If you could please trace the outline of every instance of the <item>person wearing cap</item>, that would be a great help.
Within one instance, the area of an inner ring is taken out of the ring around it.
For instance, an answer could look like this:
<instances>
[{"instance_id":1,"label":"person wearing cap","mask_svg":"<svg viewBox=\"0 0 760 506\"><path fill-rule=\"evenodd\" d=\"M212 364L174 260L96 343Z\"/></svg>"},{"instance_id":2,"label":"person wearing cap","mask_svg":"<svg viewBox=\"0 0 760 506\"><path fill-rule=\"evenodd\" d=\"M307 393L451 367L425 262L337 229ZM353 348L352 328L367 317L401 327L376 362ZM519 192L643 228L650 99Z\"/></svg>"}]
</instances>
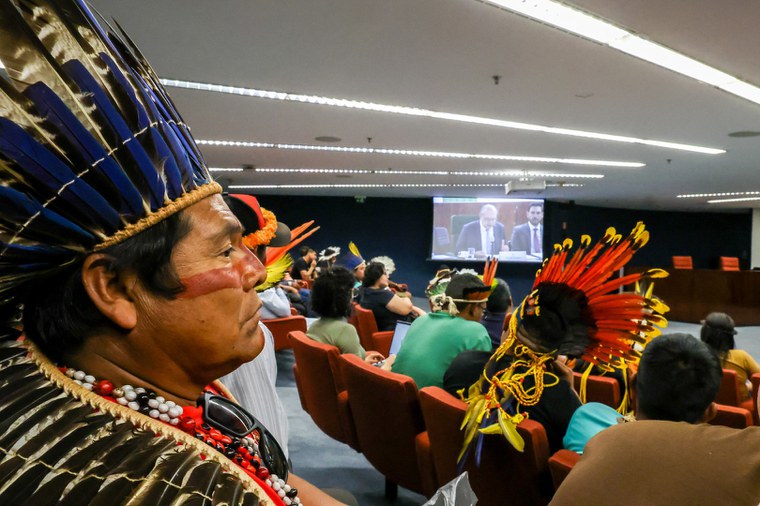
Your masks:
<instances>
[{"instance_id":1,"label":"person wearing cap","mask_svg":"<svg viewBox=\"0 0 760 506\"><path fill-rule=\"evenodd\" d=\"M261 303L255 288L265 280L265 266L243 243L243 226L223 201L221 185L214 182L193 137L148 62L126 35L101 22L84 1L62 0L33 6L10 0L0 3L0 59L6 70L0 77L3 114L0 118L0 278L0 461L3 467L0 504L180 504L196 500L234 505L340 504L290 471L286 457L267 427L237 403L218 378L257 357L265 343L259 323Z\"/></svg>"},{"instance_id":2,"label":"person wearing cap","mask_svg":"<svg viewBox=\"0 0 760 506\"><path fill-rule=\"evenodd\" d=\"M445 294L437 300L434 311L417 318L410 327L398 353L392 370L397 373L404 374L413 378L419 389L428 386L442 387L444 374L451 363L459 354L467 350L479 350L490 354L491 342L487 331L480 321L484 312L490 287L486 287L476 275L468 273L454 275L445 290Z\"/></svg>"},{"instance_id":3,"label":"person wearing cap","mask_svg":"<svg viewBox=\"0 0 760 506\"><path fill-rule=\"evenodd\" d=\"M355 278L354 288L358 289L362 284L365 274L366 266L366 262L359 253L354 243L349 243L349 250L339 257L336 262L340 266L344 267L353 273Z\"/></svg>"},{"instance_id":4,"label":"person wearing cap","mask_svg":"<svg viewBox=\"0 0 760 506\"><path fill-rule=\"evenodd\" d=\"M749 379L753 374L760 373L760 367L750 354L743 350L735 349L735 338L736 332L734 321L728 314L720 312L709 313L702 323L700 337L718 356L721 362L722 368L736 371L738 385L743 401L751 398L751 384Z\"/></svg>"}]
</instances>

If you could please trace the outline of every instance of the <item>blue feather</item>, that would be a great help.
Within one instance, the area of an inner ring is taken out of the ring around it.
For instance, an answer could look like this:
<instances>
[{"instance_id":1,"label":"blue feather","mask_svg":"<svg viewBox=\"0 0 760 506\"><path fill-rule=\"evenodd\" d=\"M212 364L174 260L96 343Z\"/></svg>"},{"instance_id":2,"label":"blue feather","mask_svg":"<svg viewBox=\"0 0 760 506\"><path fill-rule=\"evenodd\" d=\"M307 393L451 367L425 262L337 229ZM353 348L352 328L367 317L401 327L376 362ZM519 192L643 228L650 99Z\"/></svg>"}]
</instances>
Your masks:
<instances>
[{"instance_id":1,"label":"blue feather","mask_svg":"<svg viewBox=\"0 0 760 506\"><path fill-rule=\"evenodd\" d=\"M23 236L27 238L43 237L46 242L54 244L70 244L77 243L92 246L95 242L96 237L78 225L50 210L33 200L27 195L9 187L0 186L0 206L3 210L0 221L11 234L17 233L21 226L28 223Z\"/></svg>"},{"instance_id":2,"label":"blue feather","mask_svg":"<svg viewBox=\"0 0 760 506\"><path fill-rule=\"evenodd\" d=\"M96 107L92 114L100 119L100 125L111 130L111 134L116 137L114 145L123 147L116 153L123 160L128 152L133 160L126 160L121 165L138 168L152 196L151 202L156 204L154 211L164 203L166 191L165 186L156 165L158 161L152 161L137 138L127 141L132 138L133 134L120 114L115 108L105 93L83 65L77 61L70 61L63 65L64 69L70 76L83 92L88 92L91 99Z\"/></svg>"},{"instance_id":3,"label":"blue feather","mask_svg":"<svg viewBox=\"0 0 760 506\"><path fill-rule=\"evenodd\" d=\"M106 230L106 235L110 235L120 228L121 222L119 215L104 198L89 185L74 174L60 159L39 143L23 129L6 118L0 118L0 152L21 166L26 174L48 189L52 194L56 194L64 184L74 181L61 192L59 198L73 207L87 220Z\"/></svg>"},{"instance_id":4,"label":"blue feather","mask_svg":"<svg viewBox=\"0 0 760 506\"><path fill-rule=\"evenodd\" d=\"M125 208L119 210L121 215L131 215L136 218L140 218L146 214L142 195L122 169L106 152L100 144L83 126L56 95L44 83L36 83L27 88L24 93L34 102L40 114L56 127L59 131L73 146L77 154L81 156L84 164L89 167L99 161L96 169L89 172L102 173L115 189L115 194L119 195Z\"/></svg>"},{"instance_id":5,"label":"blue feather","mask_svg":"<svg viewBox=\"0 0 760 506\"><path fill-rule=\"evenodd\" d=\"M167 195L172 201L181 196L184 192L182 184L182 176L175 160L173 154L161 135L155 128L150 127L150 135L160 161L158 162L163 169L165 180Z\"/></svg>"}]
</instances>

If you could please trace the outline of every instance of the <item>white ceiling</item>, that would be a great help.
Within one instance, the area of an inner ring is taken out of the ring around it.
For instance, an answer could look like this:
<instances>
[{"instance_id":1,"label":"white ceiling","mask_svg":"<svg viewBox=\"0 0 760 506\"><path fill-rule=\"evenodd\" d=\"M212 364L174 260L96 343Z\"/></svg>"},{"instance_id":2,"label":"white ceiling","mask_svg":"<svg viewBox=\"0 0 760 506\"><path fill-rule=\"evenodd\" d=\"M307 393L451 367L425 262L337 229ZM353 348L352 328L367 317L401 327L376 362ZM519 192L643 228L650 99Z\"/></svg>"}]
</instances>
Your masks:
<instances>
[{"instance_id":1,"label":"white ceiling","mask_svg":"<svg viewBox=\"0 0 760 506\"><path fill-rule=\"evenodd\" d=\"M367 111L168 88L197 139L230 140L629 161L646 163L642 169L385 155L201 146L210 167L265 167L430 170L525 169L556 172L605 174L603 179L582 180L583 187L550 187L538 196L592 205L649 209L743 209L760 203L709 205L705 199L675 199L678 194L760 190L760 138L731 138L729 132L760 129L760 106L656 66L476 0L160 0L94 0L94 5L105 16L115 18L137 43L161 77L357 100L727 149L727 153L715 155ZM760 2L753 0L576 0L574 4L643 36L755 84L760 84L757 52L760 47ZM284 174L248 172L216 174L232 184L393 183L506 183L505 178L479 176ZM254 194L272 193L326 195L441 196L504 196L503 186L488 188L374 188L315 190L252 190ZM316 142L317 136L336 136L342 141L331 144ZM503 76L496 86L491 76Z\"/></svg>"}]
</instances>

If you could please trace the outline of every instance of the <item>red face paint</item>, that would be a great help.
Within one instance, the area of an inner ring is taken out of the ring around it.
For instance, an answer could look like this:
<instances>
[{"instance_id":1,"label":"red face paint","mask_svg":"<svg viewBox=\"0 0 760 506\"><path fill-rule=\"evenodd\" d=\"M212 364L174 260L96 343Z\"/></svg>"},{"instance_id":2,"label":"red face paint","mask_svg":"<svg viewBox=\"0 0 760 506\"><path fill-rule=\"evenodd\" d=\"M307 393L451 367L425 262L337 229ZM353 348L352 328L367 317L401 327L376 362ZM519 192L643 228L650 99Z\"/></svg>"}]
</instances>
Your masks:
<instances>
[{"instance_id":1,"label":"red face paint","mask_svg":"<svg viewBox=\"0 0 760 506\"><path fill-rule=\"evenodd\" d=\"M184 291L178 294L177 298L193 298L208 294L220 290L230 288L242 288L242 282L239 270L232 267L227 267L210 270L180 280L185 289Z\"/></svg>"}]
</instances>

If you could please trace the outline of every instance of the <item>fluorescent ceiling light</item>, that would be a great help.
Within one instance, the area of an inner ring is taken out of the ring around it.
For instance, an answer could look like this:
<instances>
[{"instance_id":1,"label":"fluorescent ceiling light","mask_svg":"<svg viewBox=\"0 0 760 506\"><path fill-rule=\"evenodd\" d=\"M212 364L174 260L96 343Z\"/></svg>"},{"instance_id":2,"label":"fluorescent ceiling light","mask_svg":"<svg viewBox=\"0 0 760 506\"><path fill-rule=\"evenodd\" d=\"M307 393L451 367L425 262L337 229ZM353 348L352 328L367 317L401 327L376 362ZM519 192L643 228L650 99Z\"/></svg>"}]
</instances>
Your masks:
<instances>
[{"instance_id":1,"label":"fluorescent ceiling light","mask_svg":"<svg viewBox=\"0 0 760 506\"><path fill-rule=\"evenodd\" d=\"M495 184L480 184L476 183L460 184L447 184L443 183L439 184L411 183L394 183L390 184L276 184L254 185L230 185L229 189L297 189L334 188L415 188L438 187L500 187L504 185L499 183Z\"/></svg>"},{"instance_id":2,"label":"fluorescent ceiling light","mask_svg":"<svg viewBox=\"0 0 760 506\"><path fill-rule=\"evenodd\" d=\"M417 170L389 169L338 169L306 168L257 168L253 171L267 173L342 174L393 175L422 175L445 176L482 176L505 177L534 178L545 178L549 177L562 178L582 178L595 179L604 178L603 174L572 174L519 170L462 171ZM208 169L212 171L235 170L235 169ZM244 169L236 169L240 171Z\"/></svg>"},{"instance_id":3,"label":"fluorescent ceiling light","mask_svg":"<svg viewBox=\"0 0 760 506\"><path fill-rule=\"evenodd\" d=\"M654 42L642 38L631 32L615 26L597 17L554 0L482 0L486 2L550 25L610 47L691 78L708 84L760 105L760 88L739 79L735 77Z\"/></svg>"},{"instance_id":4,"label":"fluorescent ceiling light","mask_svg":"<svg viewBox=\"0 0 760 506\"><path fill-rule=\"evenodd\" d=\"M278 100L349 108L380 112L447 120L491 126L563 135L609 141L638 144L709 154L719 154L727 152L721 149L664 141L639 138L541 125L462 114L442 112L406 106L385 105L369 102L272 91L169 79L160 79L163 85L172 87Z\"/></svg>"},{"instance_id":5,"label":"fluorescent ceiling light","mask_svg":"<svg viewBox=\"0 0 760 506\"><path fill-rule=\"evenodd\" d=\"M4 69L6 68L1 60L0 61L0 69Z\"/></svg>"},{"instance_id":6,"label":"fluorescent ceiling light","mask_svg":"<svg viewBox=\"0 0 760 506\"><path fill-rule=\"evenodd\" d=\"M722 197L734 196L755 195L760 195L760 191L748 191L744 192L732 192L710 193L688 194L677 195L677 198L699 198Z\"/></svg>"},{"instance_id":7,"label":"fluorescent ceiling light","mask_svg":"<svg viewBox=\"0 0 760 506\"><path fill-rule=\"evenodd\" d=\"M756 201L760 200L760 197L749 197L745 198L723 199L714 200L710 200L706 201L710 204L725 203L745 202L752 201Z\"/></svg>"},{"instance_id":8,"label":"fluorescent ceiling light","mask_svg":"<svg viewBox=\"0 0 760 506\"><path fill-rule=\"evenodd\" d=\"M220 168L215 167L211 168L208 168L209 172L241 172L245 170L246 169L240 168Z\"/></svg>"},{"instance_id":9,"label":"fluorescent ceiling light","mask_svg":"<svg viewBox=\"0 0 760 506\"><path fill-rule=\"evenodd\" d=\"M424 151L380 148L349 147L294 144L270 143L247 141L209 140L196 140L197 145L280 149L303 150L354 153L379 154L466 159L480 159L567 164L637 168L644 167L645 163L561 158L537 157L514 155L482 154L471 153Z\"/></svg>"}]
</instances>

